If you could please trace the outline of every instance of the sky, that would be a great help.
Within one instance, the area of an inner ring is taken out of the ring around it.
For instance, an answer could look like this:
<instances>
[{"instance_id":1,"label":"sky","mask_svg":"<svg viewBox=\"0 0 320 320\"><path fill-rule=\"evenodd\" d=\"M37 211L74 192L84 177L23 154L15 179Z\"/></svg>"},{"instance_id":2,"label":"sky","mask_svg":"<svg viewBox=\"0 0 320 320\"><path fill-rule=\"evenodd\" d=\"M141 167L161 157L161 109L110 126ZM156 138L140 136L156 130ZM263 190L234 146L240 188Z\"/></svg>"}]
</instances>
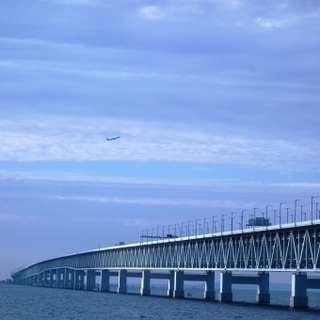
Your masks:
<instances>
[{"instance_id":1,"label":"sky","mask_svg":"<svg viewBox=\"0 0 320 320\"><path fill-rule=\"evenodd\" d=\"M0 279L8 278L14 268L58 256L114 245L120 241L138 243L142 234L171 233L186 234L188 224L200 232L204 225L211 230L213 221L218 232L222 227L231 229L231 216L237 229L242 213L246 222L253 215L268 215L272 224L279 221L279 209L282 202L282 221L291 220L297 203L297 219L311 219L311 200L316 208L320 189L319 127L320 121L320 2L315 0L268 1L258 0L136 0L0 0L0 257ZM121 137L113 141L105 140L116 135Z\"/></svg>"}]
</instances>

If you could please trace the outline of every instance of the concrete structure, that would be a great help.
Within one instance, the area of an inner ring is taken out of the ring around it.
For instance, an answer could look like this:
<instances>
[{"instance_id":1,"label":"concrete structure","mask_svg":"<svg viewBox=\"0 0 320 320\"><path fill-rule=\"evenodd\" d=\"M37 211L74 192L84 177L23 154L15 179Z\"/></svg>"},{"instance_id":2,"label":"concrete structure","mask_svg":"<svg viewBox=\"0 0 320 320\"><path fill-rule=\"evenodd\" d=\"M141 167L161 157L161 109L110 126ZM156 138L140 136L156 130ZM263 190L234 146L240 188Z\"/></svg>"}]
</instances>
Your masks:
<instances>
[{"instance_id":1,"label":"concrete structure","mask_svg":"<svg viewBox=\"0 0 320 320\"><path fill-rule=\"evenodd\" d=\"M292 289L290 301L290 306L294 308L306 308L308 304L307 290L311 288L320 288L320 279L311 276L320 271L320 220L314 220L309 222L303 222L273 226L268 225L261 227L254 226L253 228L181 237L158 238L135 244L121 245L68 255L39 262L16 271L12 273L13 281L17 284L76 289L81 290L98 290L104 292L110 291L110 277L117 277L117 293L126 294L128 278L141 278L140 295L151 295L151 280L156 279L164 279L168 281L167 296L175 298L184 298L185 281L199 281L205 283L204 299L215 299L215 272L220 272L220 286L218 299L222 302L229 302L233 300L232 286L239 284L250 284L257 287L256 303L270 303L269 278L269 272L292 272Z\"/></svg>"}]
</instances>

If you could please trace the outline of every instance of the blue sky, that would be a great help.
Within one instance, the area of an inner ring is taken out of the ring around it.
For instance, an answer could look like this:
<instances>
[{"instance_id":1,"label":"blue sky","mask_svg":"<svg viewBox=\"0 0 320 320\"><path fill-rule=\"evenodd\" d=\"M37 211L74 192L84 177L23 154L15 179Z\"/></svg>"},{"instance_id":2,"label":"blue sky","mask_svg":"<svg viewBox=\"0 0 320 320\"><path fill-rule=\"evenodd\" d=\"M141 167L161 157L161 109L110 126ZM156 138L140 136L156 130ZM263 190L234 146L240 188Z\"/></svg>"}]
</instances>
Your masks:
<instances>
[{"instance_id":1,"label":"blue sky","mask_svg":"<svg viewBox=\"0 0 320 320\"><path fill-rule=\"evenodd\" d=\"M119 241L138 242L142 231L171 226L214 216L219 227L222 213L227 221L234 211L237 224L242 210L246 210L247 219L257 207L260 215L270 203L270 210L279 208L280 201L293 212L294 201L299 198L304 210L310 217L310 197L320 195L319 125L320 121L320 42L320 3L316 1L176 0L161 1L50 0L0 0L0 137L0 251L1 257L0 278L8 277L11 270L21 265L65 254L111 245ZM121 136L117 141L106 141L106 137Z\"/></svg>"}]
</instances>

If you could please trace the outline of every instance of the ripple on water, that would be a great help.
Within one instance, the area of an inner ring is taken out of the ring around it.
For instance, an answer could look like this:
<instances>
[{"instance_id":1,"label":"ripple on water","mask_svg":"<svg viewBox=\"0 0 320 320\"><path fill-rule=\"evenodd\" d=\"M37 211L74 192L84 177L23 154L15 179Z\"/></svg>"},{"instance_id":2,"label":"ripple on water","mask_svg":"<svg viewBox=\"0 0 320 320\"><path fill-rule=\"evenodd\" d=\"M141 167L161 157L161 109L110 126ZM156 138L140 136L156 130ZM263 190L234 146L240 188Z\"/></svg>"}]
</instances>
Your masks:
<instances>
[{"instance_id":1,"label":"ripple on water","mask_svg":"<svg viewBox=\"0 0 320 320\"><path fill-rule=\"evenodd\" d=\"M261 306L254 304L255 295L254 291L247 291L235 292L234 298L238 302L232 303L221 303L214 301L210 302L193 298L199 298L203 295L201 290L190 290L192 299L174 299L163 297L143 297L137 294L120 295L115 293L106 293L33 287L10 285L0 285L0 320L7 320L88 320L92 319L97 320L113 319L130 320L148 319L153 320L179 320L192 319L196 320L215 319L231 320L236 319L247 319L254 316L254 319L297 320L304 318L311 320L319 320L320 312L320 296L319 292L310 295L309 299L318 309L303 311L288 309L289 293L285 292L273 292L272 297L280 304L272 306Z\"/></svg>"}]
</instances>

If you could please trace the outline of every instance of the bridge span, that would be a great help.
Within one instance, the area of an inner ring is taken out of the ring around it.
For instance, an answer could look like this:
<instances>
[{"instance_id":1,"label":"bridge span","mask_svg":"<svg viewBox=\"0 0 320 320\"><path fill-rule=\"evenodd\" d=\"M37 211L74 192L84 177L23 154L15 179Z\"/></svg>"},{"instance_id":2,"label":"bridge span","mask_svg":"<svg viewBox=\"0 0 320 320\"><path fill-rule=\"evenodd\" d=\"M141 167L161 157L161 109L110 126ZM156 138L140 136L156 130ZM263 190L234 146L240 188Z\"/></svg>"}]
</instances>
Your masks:
<instances>
[{"instance_id":1,"label":"bridge span","mask_svg":"<svg viewBox=\"0 0 320 320\"><path fill-rule=\"evenodd\" d=\"M269 272L288 272L292 274L290 306L296 308L303 308L308 307L308 301L307 290L313 288L320 289L320 277L316 278L320 271L320 220L315 220L295 223L258 227L252 227L239 230L182 236L158 237L150 237L144 236L139 243L113 246L54 258L32 264L19 270L13 271L11 275L15 284L90 290L98 290L107 293L110 289L110 277L117 277L117 293L127 293L127 281L130 277L141 278L141 287L140 291L142 295L151 295L151 279L168 279L167 295L176 298L184 298L184 281L200 281L205 283L204 299L215 299L215 272L220 272L220 280L219 293L217 299L221 301L233 301L232 286L236 284L254 284L257 288L256 302L261 303L270 303L269 280Z\"/></svg>"}]
</instances>

